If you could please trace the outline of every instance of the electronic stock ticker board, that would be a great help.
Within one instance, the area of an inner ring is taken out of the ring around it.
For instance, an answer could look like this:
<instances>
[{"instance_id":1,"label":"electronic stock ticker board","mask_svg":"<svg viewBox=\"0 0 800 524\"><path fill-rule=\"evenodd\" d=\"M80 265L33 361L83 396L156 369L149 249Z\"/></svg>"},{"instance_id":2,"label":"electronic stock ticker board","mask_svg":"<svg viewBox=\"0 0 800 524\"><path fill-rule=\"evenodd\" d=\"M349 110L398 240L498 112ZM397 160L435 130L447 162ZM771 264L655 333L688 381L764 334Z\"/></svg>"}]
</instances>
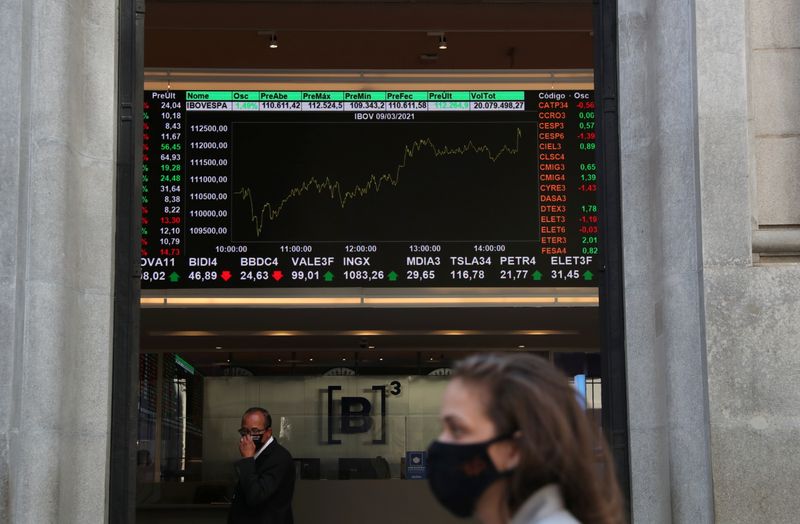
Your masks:
<instances>
[{"instance_id":1,"label":"electronic stock ticker board","mask_svg":"<svg viewBox=\"0 0 800 524\"><path fill-rule=\"evenodd\" d=\"M466 287L596 286L599 249L594 91L145 91L143 145L141 253L143 289L329 287Z\"/></svg>"}]
</instances>

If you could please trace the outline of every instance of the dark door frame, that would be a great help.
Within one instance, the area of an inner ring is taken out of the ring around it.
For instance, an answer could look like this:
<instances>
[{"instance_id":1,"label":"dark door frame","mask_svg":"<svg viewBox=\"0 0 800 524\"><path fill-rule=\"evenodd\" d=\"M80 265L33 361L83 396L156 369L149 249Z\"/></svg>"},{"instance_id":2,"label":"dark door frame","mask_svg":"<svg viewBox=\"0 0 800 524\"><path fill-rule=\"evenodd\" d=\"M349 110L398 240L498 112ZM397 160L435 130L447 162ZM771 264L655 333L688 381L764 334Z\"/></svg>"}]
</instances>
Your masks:
<instances>
[{"instance_id":1,"label":"dark door frame","mask_svg":"<svg viewBox=\"0 0 800 524\"><path fill-rule=\"evenodd\" d=\"M609 441L622 491L630 509L630 468L625 345L622 216L619 140L617 39L617 0L594 0L594 32L595 38L594 59L596 114L596 124L598 136L597 151L598 170L601 174L598 197L602 236L601 277L599 287L603 384L602 393L603 428Z\"/></svg>"},{"instance_id":2,"label":"dark door frame","mask_svg":"<svg viewBox=\"0 0 800 524\"><path fill-rule=\"evenodd\" d=\"M108 521L119 524L133 524L135 520L136 472L135 460L137 425L139 330L141 207L143 71L144 0L119 0L119 23L117 86L117 139L115 237L115 265L114 282L110 443L108 499Z\"/></svg>"},{"instance_id":3,"label":"dark door frame","mask_svg":"<svg viewBox=\"0 0 800 524\"><path fill-rule=\"evenodd\" d=\"M145 0L119 0L117 123L116 214L111 418L108 501L108 520L117 524L133 524L135 520L135 444L137 436L140 272L139 266L143 79L143 44ZM598 196L603 245L599 288L602 355L602 376L603 426L610 444L619 478L626 499L630 502L630 479L623 288L621 197L618 112L617 33L617 0L594 0L594 35L598 44L594 48L596 117L598 135L597 160L601 182Z\"/></svg>"}]
</instances>

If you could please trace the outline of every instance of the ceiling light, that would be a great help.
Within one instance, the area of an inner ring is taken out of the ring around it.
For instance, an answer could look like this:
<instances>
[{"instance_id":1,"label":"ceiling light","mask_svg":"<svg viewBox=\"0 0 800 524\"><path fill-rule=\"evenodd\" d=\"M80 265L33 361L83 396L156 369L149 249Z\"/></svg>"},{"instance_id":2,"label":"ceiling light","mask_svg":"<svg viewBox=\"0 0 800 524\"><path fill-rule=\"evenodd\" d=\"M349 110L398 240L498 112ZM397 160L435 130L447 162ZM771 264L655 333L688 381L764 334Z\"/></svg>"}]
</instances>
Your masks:
<instances>
[{"instance_id":1,"label":"ceiling light","mask_svg":"<svg viewBox=\"0 0 800 524\"><path fill-rule=\"evenodd\" d=\"M562 296L560 297L556 297L556 301L559 303L568 304L598 304L600 299L596 296Z\"/></svg>"},{"instance_id":2,"label":"ceiling light","mask_svg":"<svg viewBox=\"0 0 800 524\"><path fill-rule=\"evenodd\" d=\"M195 297L186 296L182 297L150 297L142 298L140 302L142 305L163 306L200 306L223 307L259 306L278 306L282 305L291 306L338 305L358 305L362 303L360 297L229 297Z\"/></svg>"},{"instance_id":3,"label":"ceiling light","mask_svg":"<svg viewBox=\"0 0 800 524\"><path fill-rule=\"evenodd\" d=\"M443 34L442 33L439 37L438 48L441 50L446 50L448 47L445 35Z\"/></svg>"},{"instance_id":4,"label":"ceiling light","mask_svg":"<svg viewBox=\"0 0 800 524\"><path fill-rule=\"evenodd\" d=\"M348 296L191 296L146 296L139 299L142 307L166 308L173 307L273 307L358 306L421 306L442 305L465 306L474 305L497 306L520 306L527 305L576 307L581 306L596 307L599 302L596 288L588 289L581 289L579 293L554 288L547 294L504 294L399 296L352 295ZM357 336L383 335L387 332L379 330L355 330L347 333ZM273 335L282 334L304 334L299 331L268 332Z\"/></svg>"},{"instance_id":5,"label":"ceiling light","mask_svg":"<svg viewBox=\"0 0 800 524\"><path fill-rule=\"evenodd\" d=\"M545 296L472 296L468 297L458 296L436 296L432 297L364 297L363 303L368 305L379 304L388 304L399 305L403 304L414 305L443 304L501 304L505 305L516 304L553 304L557 301L555 297Z\"/></svg>"},{"instance_id":6,"label":"ceiling light","mask_svg":"<svg viewBox=\"0 0 800 524\"><path fill-rule=\"evenodd\" d=\"M274 49L278 48L278 44L277 35L273 32L270 37L269 48Z\"/></svg>"}]
</instances>

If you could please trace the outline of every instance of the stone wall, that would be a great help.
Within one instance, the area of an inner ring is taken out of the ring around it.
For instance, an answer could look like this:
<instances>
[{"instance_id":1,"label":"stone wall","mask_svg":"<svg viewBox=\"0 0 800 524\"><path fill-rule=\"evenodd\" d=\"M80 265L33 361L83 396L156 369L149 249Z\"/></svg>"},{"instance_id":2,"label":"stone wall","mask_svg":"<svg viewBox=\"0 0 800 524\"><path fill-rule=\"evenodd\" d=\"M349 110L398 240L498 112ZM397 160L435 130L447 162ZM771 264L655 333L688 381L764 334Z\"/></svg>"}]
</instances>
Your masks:
<instances>
[{"instance_id":1,"label":"stone wall","mask_svg":"<svg viewBox=\"0 0 800 524\"><path fill-rule=\"evenodd\" d=\"M800 266L797 262L800 251L800 184L797 177L800 152L800 6L793 0L772 2L703 0L697 2L697 37L700 139L700 179L703 197L703 254L714 497L717 521L727 523L771 522L784 523L797 522L794 490L789 479L800 478L800 460L796 452L800 437L800 390L796 385L800 379ZM785 239L779 249L756 239L766 231ZM758 256L763 247L770 256Z\"/></svg>"},{"instance_id":2,"label":"stone wall","mask_svg":"<svg viewBox=\"0 0 800 524\"><path fill-rule=\"evenodd\" d=\"M769 522L796 521L792 480L800 477L798 457L800 353L799 263L752 258L753 235L769 228L796 231L800 221L796 172L800 157L800 37L797 2L786 0L769 3L740 0L619 0L620 111L633 515L636 522L712 522ZM0 203L5 214L0 226L0 522L101 522L105 521L111 344L117 4L99 0L8 0L0 3L0 82L5 108L0 124Z\"/></svg>"},{"instance_id":3,"label":"stone wall","mask_svg":"<svg viewBox=\"0 0 800 524\"><path fill-rule=\"evenodd\" d=\"M750 95L750 124L753 143L756 200L753 207L754 220L759 227L782 226L800 227L800 183L796 180L800 161L800 3L794 0L778 0L770 2L747 1L749 24L748 60Z\"/></svg>"},{"instance_id":4,"label":"stone wall","mask_svg":"<svg viewBox=\"0 0 800 524\"><path fill-rule=\"evenodd\" d=\"M694 34L694 2L683 0L620 0L619 5L619 92L626 339L633 522L650 523L682 522L713 523L712 489L709 442L701 252L700 191L698 180L698 142Z\"/></svg>"},{"instance_id":5,"label":"stone wall","mask_svg":"<svg viewBox=\"0 0 800 524\"><path fill-rule=\"evenodd\" d=\"M10 0L0 3L0 90L3 94L3 117L0 122L0 197L4 219L0 224L0 522L73 523L105 521L110 378L113 259L113 215L115 164L116 3L99 0Z\"/></svg>"},{"instance_id":6,"label":"stone wall","mask_svg":"<svg viewBox=\"0 0 800 524\"><path fill-rule=\"evenodd\" d=\"M796 175L800 152L800 37L797 2L786 0L776 3L713 0L640 2L622 0L619 15L620 97L628 375L634 521L639 522L791 522L797 520L788 479L800 477L800 462L795 452L800 421L795 407L800 403L800 352L797 347L800 313L797 229L800 224L800 187Z\"/></svg>"}]
</instances>

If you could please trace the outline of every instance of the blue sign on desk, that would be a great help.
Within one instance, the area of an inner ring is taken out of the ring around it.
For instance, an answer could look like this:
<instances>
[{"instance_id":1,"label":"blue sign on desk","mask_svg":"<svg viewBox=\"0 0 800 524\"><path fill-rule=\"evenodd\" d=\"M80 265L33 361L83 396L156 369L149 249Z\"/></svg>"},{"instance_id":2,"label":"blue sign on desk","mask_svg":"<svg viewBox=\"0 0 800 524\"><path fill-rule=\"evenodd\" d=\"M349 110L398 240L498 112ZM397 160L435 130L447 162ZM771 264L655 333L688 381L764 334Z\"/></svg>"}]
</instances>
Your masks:
<instances>
[{"instance_id":1,"label":"blue sign on desk","mask_svg":"<svg viewBox=\"0 0 800 524\"><path fill-rule=\"evenodd\" d=\"M406 454L406 459L405 463L406 467L406 474L405 478L413 480L426 479L426 469L427 465L426 456L427 451L408 451Z\"/></svg>"}]
</instances>

